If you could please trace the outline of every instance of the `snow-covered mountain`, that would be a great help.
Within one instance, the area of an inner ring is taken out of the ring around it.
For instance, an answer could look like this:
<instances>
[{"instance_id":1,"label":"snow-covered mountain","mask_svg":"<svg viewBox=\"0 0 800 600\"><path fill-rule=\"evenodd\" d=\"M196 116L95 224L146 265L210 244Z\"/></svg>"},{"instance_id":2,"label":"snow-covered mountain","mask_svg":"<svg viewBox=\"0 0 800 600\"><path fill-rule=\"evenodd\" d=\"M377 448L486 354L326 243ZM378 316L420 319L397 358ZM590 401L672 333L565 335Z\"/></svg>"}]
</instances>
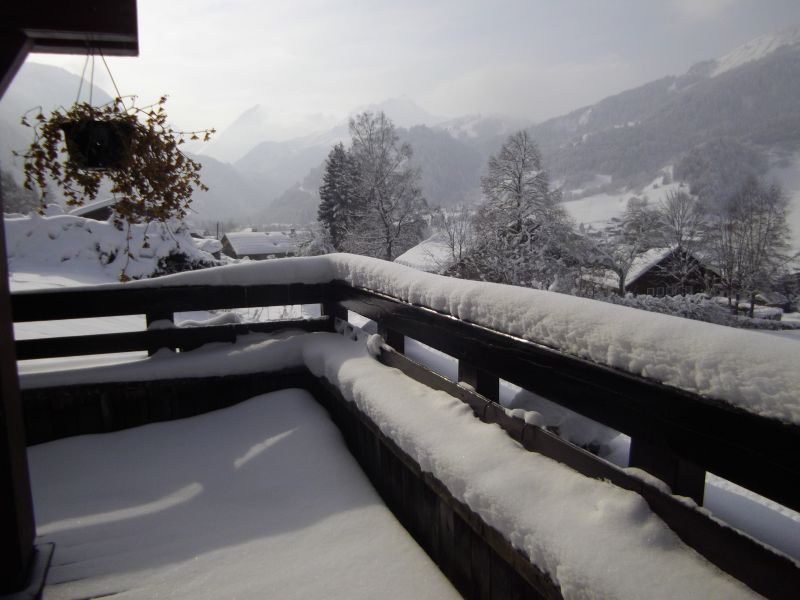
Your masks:
<instances>
[{"instance_id":1,"label":"snow-covered mountain","mask_svg":"<svg viewBox=\"0 0 800 600\"><path fill-rule=\"evenodd\" d=\"M784 51L800 45L800 26L794 26L781 31L760 36L740 46L713 62L713 67L710 73L710 77L714 77L752 62L761 60L778 51Z\"/></svg>"},{"instance_id":2,"label":"snow-covered mountain","mask_svg":"<svg viewBox=\"0 0 800 600\"><path fill-rule=\"evenodd\" d=\"M217 134L207 146L202 149L201 153L226 162L236 162L260 143L265 141L282 142L298 137L298 132L303 132L306 136L310 132L323 131L333 127L337 122L334 116L320 114L289 117L273 114L266 106L256 104L245 111L229 126Z\"/></svg>"},{"instance_id":3,"label":"snow-covered mountain","mask_svg":"<svg viewBox=\"0 0 800 600\"><path fill-rule=\"evenodd\" d=\"M406 95L390 98L378 103L359 107L351 112L351 116L366 111L378 112L382 111L390 118L397 127L408 128L417 125L433 126L447 120L447 117L438 116L431 113L421 107Z\"/></svg>"}]
</instances>

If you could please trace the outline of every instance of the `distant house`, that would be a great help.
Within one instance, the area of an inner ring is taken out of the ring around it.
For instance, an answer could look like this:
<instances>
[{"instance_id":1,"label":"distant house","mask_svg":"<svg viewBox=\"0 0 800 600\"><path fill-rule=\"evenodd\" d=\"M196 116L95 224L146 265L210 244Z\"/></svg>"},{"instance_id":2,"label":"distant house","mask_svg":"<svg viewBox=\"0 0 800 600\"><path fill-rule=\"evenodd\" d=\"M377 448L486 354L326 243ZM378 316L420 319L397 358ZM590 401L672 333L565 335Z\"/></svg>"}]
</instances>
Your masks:
<instances>
[{"instance_id":1,"label":"distant house","mask_svg":"<svg viewBox=\"0 0 800 600\"><path fill-rule=\"evenodd\" d=\"M67 213L70 215L101 221L107 221L114 213L113 208L117 201L116 197L110 197L100 200L96 200L90 203L74 208Z\"/></svg>"},{"instance_id":2,"label":"distant house","mask_svg":"<svg viewBox=\"0 0 800 600\"><path fill-rule=\"evenodd\" d=\"M451 251L442 234L437 233L408 250L394 259L394 262L406 266L422 271L434 273L441 273L453 264L453 260Z\"/></svg>"},{"instance_id":3,"label":"distant house","mask_svg":"<svg viewBox=\"0 0 800 600\"><path fill-rule=\"evenodd\" d=\"M275 231L271 232L248 232L235 232L225 234L222 239L222 252L231 258L242 258L247 257L254 260L288 257L297 255L297 246L296 239L288 232Z\"/></svg>"},{"instance_id":4,"label":"distant house","mask_svg":"<svg viewBox=\"0 0 800 600\"><path fill-rule=\"evenodd\" d=\"M635 258L626 278L625 292L659 297L697 293L705 291L714 286L719 280L719 275L698 258L677 248L654 248L639 255ZM601 286L611 291L618 291L619 281L616 273L610 270L605 273ZM679 281L675 274L681 271L688 273L683 281Z\"/></svg>"}]
</instances>

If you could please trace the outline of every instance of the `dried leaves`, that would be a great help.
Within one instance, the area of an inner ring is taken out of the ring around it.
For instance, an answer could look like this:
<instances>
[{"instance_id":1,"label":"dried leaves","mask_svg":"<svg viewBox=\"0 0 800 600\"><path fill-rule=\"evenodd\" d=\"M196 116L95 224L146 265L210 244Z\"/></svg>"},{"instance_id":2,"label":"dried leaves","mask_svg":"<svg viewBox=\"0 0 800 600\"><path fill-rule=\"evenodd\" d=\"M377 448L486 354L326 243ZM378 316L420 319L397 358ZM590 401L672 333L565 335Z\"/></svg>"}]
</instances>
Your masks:
<instances>
[{"instance_id":1,"label":"dried leaves","mask_svg":"<svg viewBox=\"0 0 800 600\"><path fill-rule=\"evenodd\" d=\"M202 165L183 154L177 147L187 139L208 141L215 129L187 132L175 131L168 125L165 107L167 96L163 96L154 104L146 107L126 106L121 97L105 105L96 108L86 103L78 103L67 109L58 109L46 118L40 109L31 122L28 115L23 116L22 124L34 129L34 140L26 152L14 154L24 158L25 187L30 190L39 189L43 207L46 201L48 185L54 184L61 188L70 206L79 206L96 198L103 178L107 177L112 186L111 191L117 199L115 210L121 219L129 223L160 221L185 217L195 189L208 190L198 176ZM128 123L133 130L129 151L118 169L110 170L83 170L66 158L67 149L62 134L62 124L70 122L83 122L91 120Z\"/></svg>"}]
</instances>

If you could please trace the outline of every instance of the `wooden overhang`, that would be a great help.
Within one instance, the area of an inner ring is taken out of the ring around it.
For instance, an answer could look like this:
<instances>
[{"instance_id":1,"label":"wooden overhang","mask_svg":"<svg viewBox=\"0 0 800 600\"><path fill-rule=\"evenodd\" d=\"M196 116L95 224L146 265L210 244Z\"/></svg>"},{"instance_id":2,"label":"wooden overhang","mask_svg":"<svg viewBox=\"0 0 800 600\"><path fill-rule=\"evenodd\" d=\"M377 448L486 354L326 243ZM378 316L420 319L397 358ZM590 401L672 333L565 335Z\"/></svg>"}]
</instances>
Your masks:
<instances>
[{"instance_id":1,"label":"wooden overhang","mask_svg":"<svg viewBox=\"0 0 800 600\"><path fill-rule=\"evenodd\" d=\"M28 471L24 430L21 414L11 314L4 226L0 220L0 375L0 532L0 596L24 590L25 597L39 597L50 555L48 549L34 549L35 528ZM9 0L0 5L0 99L30 52L84 54L93 49L107 55L138 56L137 0ZM4 207L0 194L0 212Z\"/></svg>"}]
</instances>

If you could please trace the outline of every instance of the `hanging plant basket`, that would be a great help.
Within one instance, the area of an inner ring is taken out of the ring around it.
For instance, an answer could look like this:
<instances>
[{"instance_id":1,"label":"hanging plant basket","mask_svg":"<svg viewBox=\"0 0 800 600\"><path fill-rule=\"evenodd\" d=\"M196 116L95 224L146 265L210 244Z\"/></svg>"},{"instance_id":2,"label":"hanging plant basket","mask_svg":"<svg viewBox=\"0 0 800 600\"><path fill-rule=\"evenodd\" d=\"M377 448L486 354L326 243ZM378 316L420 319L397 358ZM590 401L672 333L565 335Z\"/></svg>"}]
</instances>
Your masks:
<instances>
[{"instance_id":1,"label":"hanging plant basket","mask_svg":"<svg viewBox=\"0 0 800 600\"><path fill-rule=\"evenodd\" d=\"M60 189L68 206L79 206L96 199L104 178L111 185L110 191L116 199L114 210L122 222L135 223L185 218L194 190L208 190L199 177L201 165L181 152L179 147L187 139L208 141L214 129L186 132L175 131L168 125L165 107L167 96L162 96L155 104L137 107L134 97L118 97L103 106L93 106L88 103L76 103L68 109L60 108L45 116L41 111L32 118L26 114L21 122L34 130L34 139L27 151L14 154L24 159L25 187L32 190L38 187L43 208L46 203L48 188L54 186Z\"/></svg>"},{"instance_id":2,"label":"hanging plant basket","mask_svg":"<svg viewBox=\"0 0 800 600\"><path fill-rule=\"evenodd\" d=\"M81 120L61 123L60 128L63 131L70 162L78 169L98 170L112 170L121 168L130 159L132 140L134 133L134 126L129 122L118 120L105 121L101 120Z\"/></svg>"}]
</instances>

